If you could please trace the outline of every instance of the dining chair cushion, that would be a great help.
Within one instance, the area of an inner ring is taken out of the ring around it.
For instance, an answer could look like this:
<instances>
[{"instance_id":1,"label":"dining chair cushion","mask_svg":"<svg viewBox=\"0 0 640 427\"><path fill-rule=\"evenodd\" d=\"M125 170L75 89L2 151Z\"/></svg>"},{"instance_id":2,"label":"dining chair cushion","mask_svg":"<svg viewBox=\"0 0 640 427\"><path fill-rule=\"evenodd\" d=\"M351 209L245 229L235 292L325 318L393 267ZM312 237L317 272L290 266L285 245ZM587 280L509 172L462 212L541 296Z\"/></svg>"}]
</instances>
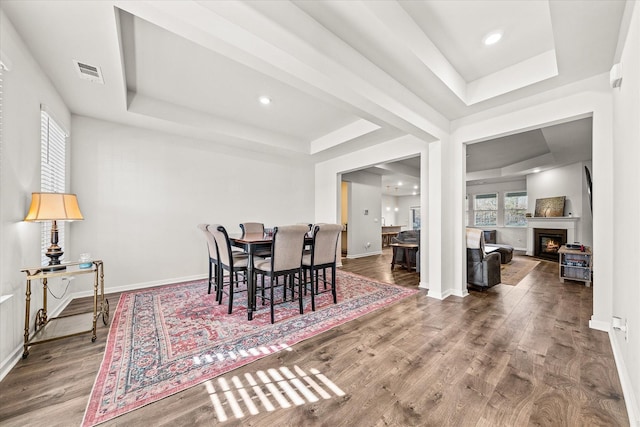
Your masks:
<instances>
[{"instance_id":1,"label":"dining chair cushion","mask_svg":"<svg viewBox=\"0 0 640 427\"><path fill-rule=\"evenodd\" d=\"M243 269L247 268L249 259L247 255L245 254L237 254L239 255L234 254L233 257L233 265L234 269Z\"/></svg>"}]
</instances>

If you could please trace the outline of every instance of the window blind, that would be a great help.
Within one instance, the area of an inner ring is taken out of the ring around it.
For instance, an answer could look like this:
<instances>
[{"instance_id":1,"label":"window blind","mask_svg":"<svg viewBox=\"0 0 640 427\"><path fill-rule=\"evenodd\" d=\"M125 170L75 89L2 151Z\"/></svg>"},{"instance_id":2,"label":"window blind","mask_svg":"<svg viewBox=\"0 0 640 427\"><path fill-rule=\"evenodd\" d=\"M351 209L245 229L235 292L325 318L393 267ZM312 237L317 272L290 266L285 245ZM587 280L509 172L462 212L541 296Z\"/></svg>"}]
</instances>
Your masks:
<instances>
[{"instance_id":1,"label":"window blind","mask_svg":"<svg viewBox=\"0 0 640 427\"><path fill-rule=\"evenodd\" d=\"M68 136L64 130L44 108L41 111L41 192L47 192L64 193L66 185L66 140ZM51 221L42 222L42 228L41 243L42 241L41 260L43 265L48 264L48 259L44 254L50 245ZM64 248L64 222L58 223L59 235L59 245Z\"/></svg>"}]
</instances>

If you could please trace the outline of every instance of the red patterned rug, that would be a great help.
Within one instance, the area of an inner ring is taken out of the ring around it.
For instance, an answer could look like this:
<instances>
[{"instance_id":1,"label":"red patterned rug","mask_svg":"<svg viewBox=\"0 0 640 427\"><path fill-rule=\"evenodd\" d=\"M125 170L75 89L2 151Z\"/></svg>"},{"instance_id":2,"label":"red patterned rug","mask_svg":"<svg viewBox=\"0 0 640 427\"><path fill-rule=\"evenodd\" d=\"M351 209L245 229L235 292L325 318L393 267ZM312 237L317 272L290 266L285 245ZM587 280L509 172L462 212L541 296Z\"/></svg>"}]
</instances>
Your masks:
<instances>
[{"instance_id":1,"label":"red patterned rug","mask_svg":"<svg viewBox=\"0 0 640 427\"><path fill-rule=\"evenodd\" d=\"M396 286L338 270L337 275L338 304L333 304L330 292L316 298L316 312L311 311L309 296L305 300L305 313L300 316L297 302L276 305L276 323L270 324L269 305L259 306L252 322L247 320L246 295L235 294L233 314L227 315L227 305L217 305L214 294L208 295L206 280L182 283L123 293L114 314L107 341L104 357L84 415L83 426L95 425L159 400L273 353L287 348L299 342L416 293L416 290Z\"/></svg>"}]
</instances>

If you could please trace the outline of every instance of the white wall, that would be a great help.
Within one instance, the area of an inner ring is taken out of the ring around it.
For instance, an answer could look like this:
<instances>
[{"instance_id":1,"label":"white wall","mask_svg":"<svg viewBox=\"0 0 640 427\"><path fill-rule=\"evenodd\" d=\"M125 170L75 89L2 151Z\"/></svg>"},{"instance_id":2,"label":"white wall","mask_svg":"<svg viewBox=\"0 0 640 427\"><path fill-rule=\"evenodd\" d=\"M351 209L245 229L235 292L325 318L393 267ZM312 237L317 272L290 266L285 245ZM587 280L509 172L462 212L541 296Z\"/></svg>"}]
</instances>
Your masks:
<instances>
[{"instance_id":1,"label":"white wall","mask_svg":"<svg viewBox=\"0 0 640 427\"><path fill-rule=\"evenodd\" d=\"M420 195L401 196L397 197L397 203L398 211L396 216L398 225L403 225L402 230L412 230L411 215L411 207L420 207Z\"/></svg>"},{"instance_id":2,"label":"white wall","mask_svg":"<svg viewBox=\"0 0 640 427\"><path fill-rule=\"evenodd\" d=\"M429 256L429 245L440 249L441 243L441 219L436 213L441 207L440 199L441 195L437 190L441 183L440 166L439 143L427 143L410 136L405 136L316 164L315 169L315 179L316 221L333 222L340 217L340 178L342 174L361 169L380 163L421 155L421 177L420 188L429 190L421 192L420 199L423 208L421 213L424 229L429 229L430 233L421 233L421 258L420 287L429 287L429 294L441 295L441 267L440 260ZM433 204L428 201L429 197L433 197Z\"/></svg>"},{"instance_id":3,"label":"white wall","mask_svg":"<svg viewBox=\"0 0 640 427\"><path fill-rule=\"evenodd\" d=\"M640 204L637 195L640 184L640 7L636 2L629 31L621 57L623 78L621 87L613 90L613 161L615 165L613 173L613 214L611 220L615 243L608 249L615 254L614 259L612 287L613 294L612 315L625 319L628 323L628 333L611 329L610 335L630 417L630 425L635 426L640 425L640 324L640 278L638 266L640 258L640 214ZM594 204L601 198L600 192L594 192ZM594 171L594 184L601 178Z\"/></svg>"},{"instance_id":4,"label":"white wall","mask_svg":"<svg viewBox=\"0 0 640 427\"><path fill-rule=\"evenodd\" d=\"M504 197L506 192L522 191L527 190L526 182L525 178L506 182L466 185L466 194L469 195L469 226L474 228L473 221L473 196L479 194L498 193L498 202L497 226L478 227L487 230L496 230L496 243L510 245L519 250L526 250L526 227L504 227ZM532 199L528 193L529 208L531 207Z\"/></svg>"},{"instance_id":5,"label":"white wall","mask_svg":"<svg viewBox=\"0 0 640 427\"><path fill-rule=\"evenodd\" d=\"M383 224L388 226L393 225L399 225L397 213L395 209L398 205L398 197L394 196L384 195L383 193L382 198L381 215L384 220Z\"/></svg>"},{"instance_id":6,"label":"white wall","mask_svg":"<svg viewBox=\"0 0 640 427\"><path fill-rule=\"evenodd\" d=\"M348 199L349 206L348 211L348 247L347 258L355 258L377 254L381 254L381 230L380 207L382 202L381 189L381 176L363 171L358 171L342 175L342 180L350 183L350 187Z\"/></svg>"},{"instance_id":7,"label":"white wall","mask_svg":"<svg viewBox=\"0 0 640 427\"><path fill-rule=\"evenodd\" d=\"M57 92L33 58L4 13L0 10L0 35L2 54L11 61L11 70L3 72L3 122L0 163L0 296L7 299L0 303L0 380L22 352L25 310L25 274L20 272L21 267L40 266L40 224L22 222L29 206L32 191L40 191L40 118L41 104L45 104L63 127L69 128L70 114ZM37 310L42 307L42 286L34 282L33 287L30 313L32 326ZM49 298L49 315L56 314L66 301ZM58 281L50 281L51 291L57 295L63 294L64 286ZM71 224L67 229L67 243L63 250L70 250L69 238L76 224Z\"/></svg>"},{"instance_id":8,"label":"white wall","mask_svg":"<svg viewBox=\"0 0 640 427\"><path fill-rule=\"evenodd\" d=\"M599 76L587 79L550 91L541 93L526 99L489 110L452 122L452 142L457 145L481 141L523 131L591 116L593 117L593 152L594 200L593 223L594 280L593 312L589 325L595 329L608 330L610 323L612 301L613 259L613 237L611 231L612 227L613 181L612 118L611 91L609 85L608 72ZM463 174L464 158L453 156L457 162L446 166L451 170L458 170ZM463 242L460 238L456 257L464 258ZM461 212L464 193L460 186L459 194L455 195L461 203Z\"/></svg>"},{"instance_id":9,"label":"white wall","mask_svg":"<svg viewBox=\"0 0 640 427\"><path fill-rule=\"evenodd\" d=\"M535 204L537 199L560 196L566 196L565 203L564 216L571 216L580 218L577 224L576 233L576 238L579 242L588 246L593 246L592 235L592 214L588 206L588 196L585 185L585 174L584 169L585 163L581 162L535 174L527 175L527 191L529 199L529 212L533 215L535 211Z\"/></svg>"},{"instance_id":10,"label":"white wall","mask_svg":"<svg viewBox=\"0 0 640 427\"><path fill-rule=\"evenodd\" d=\"M314 222L313 171L307 160L254 153L206 141L194 140L74 115L72 119L72 165L73 187L77 193L85 220L74 225L73 245L77 253L86 252L105 261L105 285L108 291L175 281L206 275L207 269L205 239L196 227L197 223L219 223L225 226L230 234L240 234L239 223L248 221L263 222L267 227L288 224Z\"/></svg>"}]
</instances>

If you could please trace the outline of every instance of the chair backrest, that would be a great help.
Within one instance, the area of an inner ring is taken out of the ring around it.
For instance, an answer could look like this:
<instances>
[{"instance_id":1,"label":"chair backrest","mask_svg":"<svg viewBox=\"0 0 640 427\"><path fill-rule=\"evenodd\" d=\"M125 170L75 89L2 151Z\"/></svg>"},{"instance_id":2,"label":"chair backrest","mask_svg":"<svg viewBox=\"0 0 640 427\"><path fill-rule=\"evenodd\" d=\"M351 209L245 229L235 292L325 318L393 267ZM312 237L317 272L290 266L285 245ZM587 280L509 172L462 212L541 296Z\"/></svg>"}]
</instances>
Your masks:
<instances>
[{"instance_id":1,"label":"chair backrest","mask_svg":"<svg viewBox=\"0 0 640 427\"><path fill-rule=\"evenodd\" d=\"M420 230L406 230L399 232L395 237L391 238L393 243L411 243L420 244Z\"/></svg>"},{"instance_id":2,"label":"chair backrest","mask_svg":"<svg viewBox=\"0 0 640 427\"><path fill-rule=\"evenodd\" d=\"M244 223L240 223L239 225L242 231L242 237L245 237L245 235L250 234L264 234L264 225L263 223L251 222L248 222Z\"/></svg>"},{"instance_id":3,"label":"chair backrest","mask_svg":"<svg viewBox=\"0 0 640 427\"><path fill-rule=\"evenodd\" d=\"M232 266L232 253L230 241L227 234L226 230L222 225L218 224L212 224L207 227L208 230L214 237L217 249L218 261L227 266Z\"/></svg>"},{"instance_id":4,"label":"chair backrest","mask_svg":"<svg viewBox=\"0 0 640 427\"><path fill-rule=\"evenodd\" d=\"M466 228L466 247L469 249L479 249L484 256L484 234L483 230L478 229L474 228Z\"/></svg>"},{"instance_id":5,"label":"chair backrest","mask_svg":"<svg viewBox=\"0 0 640 427\"><path fill-rule=\"evenodd\" d=\"M201 230L205 236L207 244L208 253L210 259L216 260L218 259L215 238L208 229L209 224L197 224L197 228Z\"/></svg>"},{"instance_id":6,"label":"chair backrest","mask_svg":"<svg viewBox=\"0 0 640 427\"><path fill-rule=\"evenodd\" d=\"M272 272L285 271L300 268L301 264L303 251L305 234L309 231L308 225L289 225L285 226L274 227L274 231L272 247Z\"/></svg>"},{"instance_id":7,"label":"chair backrest","mask_svg":"<svg viewBox=\"0 0 640 427\"><path fill-rule=\"evenodd\" d=\"M313 238L312 263L316 265L333 264L336 260L338 239L340 234L343 229L343 226L339 224L316 224L314 227Z\"/></svg>"}]
</instances>

